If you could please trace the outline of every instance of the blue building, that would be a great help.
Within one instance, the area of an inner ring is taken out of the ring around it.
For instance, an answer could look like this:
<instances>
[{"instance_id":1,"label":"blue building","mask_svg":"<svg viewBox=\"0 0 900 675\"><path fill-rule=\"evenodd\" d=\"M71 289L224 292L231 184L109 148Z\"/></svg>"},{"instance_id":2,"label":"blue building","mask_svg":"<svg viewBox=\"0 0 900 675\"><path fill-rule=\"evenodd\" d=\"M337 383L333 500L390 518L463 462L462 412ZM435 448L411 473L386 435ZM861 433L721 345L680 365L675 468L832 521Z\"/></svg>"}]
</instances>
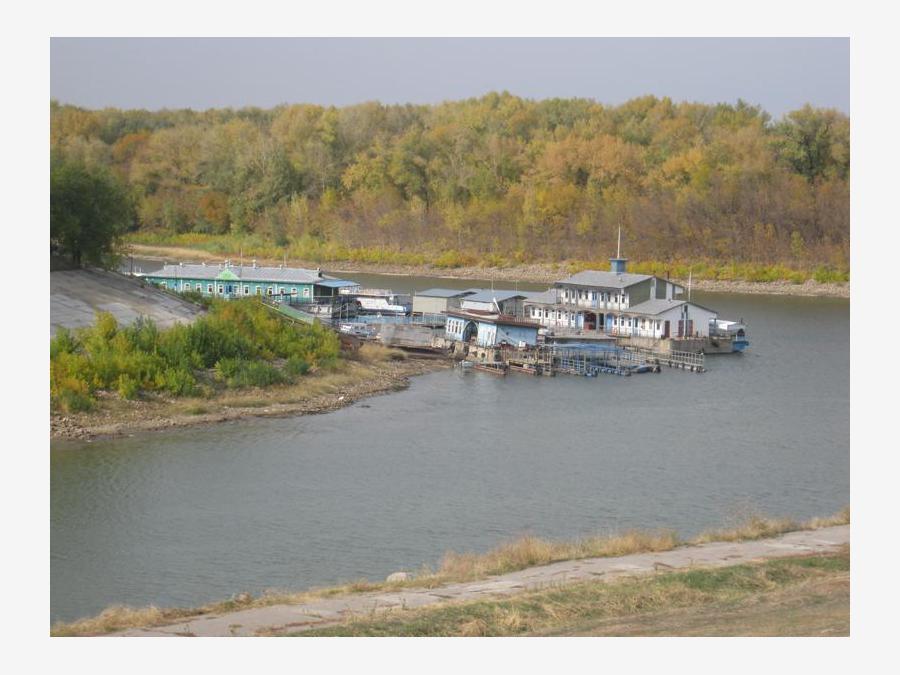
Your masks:
<instances>
[{"instance_id":1,"label":"blue building","mask_svg":"<svg viewBox=\"0 0 900 675\"><path fill-rule=\"evenodd\" d=\"M536 346L540 324L519 319L513 316L475 310L447 311L447 319L445 327L445 336L449 339L468 343L474 340L478 347L494 347L504 345L515 347Z\"/></svg>"}]
</instances>

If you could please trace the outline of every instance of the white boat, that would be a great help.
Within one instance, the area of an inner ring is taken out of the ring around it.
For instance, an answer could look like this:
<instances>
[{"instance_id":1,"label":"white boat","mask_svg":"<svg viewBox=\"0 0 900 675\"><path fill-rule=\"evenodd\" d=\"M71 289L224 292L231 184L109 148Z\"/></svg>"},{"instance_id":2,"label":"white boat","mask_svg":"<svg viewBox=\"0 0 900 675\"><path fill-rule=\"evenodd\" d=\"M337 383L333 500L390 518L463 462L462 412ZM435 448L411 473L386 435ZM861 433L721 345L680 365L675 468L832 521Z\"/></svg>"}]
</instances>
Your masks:
<instances>
[{"instance_id":1,"label":"white boat","mask_svg":"<svg viewBox=\"0 0 900 675\"><path fill-rule=\"evenodd\" d=\"M411 296L407 294L401 294L395 293L389 289L361 289L352 293L352 295L358 304L360 313L387 316L405 316L410 314L412 306Z\"/></svg>"}]
</instances>

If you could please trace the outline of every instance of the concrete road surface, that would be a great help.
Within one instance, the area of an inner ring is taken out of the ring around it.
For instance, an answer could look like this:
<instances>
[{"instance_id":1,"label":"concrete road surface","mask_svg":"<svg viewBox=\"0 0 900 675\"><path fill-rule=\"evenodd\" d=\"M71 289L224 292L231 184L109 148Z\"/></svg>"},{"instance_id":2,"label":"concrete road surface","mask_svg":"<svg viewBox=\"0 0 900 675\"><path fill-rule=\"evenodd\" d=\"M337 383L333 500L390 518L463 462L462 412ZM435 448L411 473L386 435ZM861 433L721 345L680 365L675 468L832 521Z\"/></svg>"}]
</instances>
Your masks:
<instances>
[{"instance_id":1,"label":"concrete road surface","mask_svg":"<svg viewBox=\"0 0 900 675\"><path fill-rule=\"evenodd\" d=\"M187 323L192 321L203 312L196 305L149 286L142 286L138 280L116 273L97 270L77 270L73 271L51 271L50 276L50 338L54 336L58 327L63 326L72 329L90 325L94 322L96 311L111 312L121 324L129 324L142 315L150 317L161 328L169 327L178 322Z\"/></svg>"}]
</instances>

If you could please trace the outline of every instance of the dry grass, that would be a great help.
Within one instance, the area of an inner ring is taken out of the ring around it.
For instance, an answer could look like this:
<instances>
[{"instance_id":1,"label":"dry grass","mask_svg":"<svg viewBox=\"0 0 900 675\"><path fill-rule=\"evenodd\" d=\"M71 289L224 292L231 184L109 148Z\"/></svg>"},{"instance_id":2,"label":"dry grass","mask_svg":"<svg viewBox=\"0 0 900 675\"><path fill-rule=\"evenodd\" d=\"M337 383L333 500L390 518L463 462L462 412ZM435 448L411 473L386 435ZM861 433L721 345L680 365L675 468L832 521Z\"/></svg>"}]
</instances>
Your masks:
<instances>
[{"instance_id":1,"label":"dry grass","mask_svg":"<svg viewBox=\"0 0 900 675\"><path fill-rule=\"evenodd\" d=\"M100 635L115 631L156 625L179 618L176 610L163 610L153 606L138 609L122 606L111 606L96 616L69 623L58 622L51 627L51 636L60 636Z\"/></svg>"},{"instance_id":2,"label":"dry grass","mask_svg":"<svg viewBox=\"0 0 900 675\"><path fill-rule=\"evenodd\" d=\"M523 537L503 544L483 554L449 552L444 556L436 576L447 581L465 581L560 561L593 557L612 557L641 552L653 552L671 550L679 544L677 536L671 531L651 532L630 531L619 535L586 538L573 541L552 541L530 536Z\"/></svg>"},{"instance_id":3,"label":"dry grass","mask_svg":"<svg viewBox=\"0 0 900 675\"><path fill-rule=\"evenodd\" d=\"M270 590L257 597L244 593L230 600L194 609L174 609L111 607L97 616L68 623L55 623L50 632L53 636L98 635L139 627L149 627L171 623L180 618L229 611L241 608L304 603L325 597L408 588L434 588L449 583L471 581L536 566L567 560L600 557L615 557L638 553L668 551L685 544L697 544L715 541L736 541L760 539L802 529L815 529L849 523L849 506L832 516L813 519L804 523L782 518L771 518L757 513L744 516L744 520L729 527L705 532L689 542L681 541L675 533L667 530L653 532L631 531L614 535L589 537L571 541L554 541L532 536L524 536L502 544L482 554L447 552L436 571L424 566L408 580L388 583L360 580L334 587L295 592ZM487 625L474 620L458 634L480 635Z\"/></svg>"},{"instance_id":4,"label":"dry grass","mask_svg":"<svg viewBox=\"0 0 900 675\"><path fill-rule=\"evenodd\" d=\"M848 505L832 516L815 518L805 522L796 521L788 518L773 518L758 512L749 512L735 518L733 523L725 528L709 530L698 535L689 543L698 544L721 541L742 541L773 537L792 531L817 529L826 527L849 524L850 520L850 510Z\"/></svg>"},{"instance_id":5,"label":"dry grass","mask_svg":"<svg viewBox=\"0 0 900 675\"><path fill-rule=\"evenodd\" d=\"M405 360L407 357L406 353L398 349L390 348L378 343L365 342L356 353L355 358L361 361L371 363L380 363L390 361Z\"/></svg>"}]
</instances>

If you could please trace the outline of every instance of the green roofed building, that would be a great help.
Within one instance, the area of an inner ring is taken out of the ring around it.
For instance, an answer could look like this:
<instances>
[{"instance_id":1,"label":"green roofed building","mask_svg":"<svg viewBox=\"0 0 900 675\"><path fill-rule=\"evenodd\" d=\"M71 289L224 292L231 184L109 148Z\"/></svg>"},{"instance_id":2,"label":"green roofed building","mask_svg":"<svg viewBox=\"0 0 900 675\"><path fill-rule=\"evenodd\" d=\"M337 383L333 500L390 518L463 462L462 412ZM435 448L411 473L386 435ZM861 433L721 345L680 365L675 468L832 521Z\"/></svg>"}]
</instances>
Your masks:
<instances>
[{"instance_id":1,"label":"green roofed building","mask_svg":"<svg viewBox=\"0 0 900 675\"><path fill-rule=\"evenodd\" d=\"M258 296L277 301L287 301L293 303L329 303L340 296L345 296L359 289L359 283L325 276L321 271L281 266L275 267L258 266L255 262L249 265L232 265L228 260L221 264L167 264L159 270L146 273L135 273L148 283L177 292L193 291L206 296L226 299Z\"/></svg>"}]
</instances>

